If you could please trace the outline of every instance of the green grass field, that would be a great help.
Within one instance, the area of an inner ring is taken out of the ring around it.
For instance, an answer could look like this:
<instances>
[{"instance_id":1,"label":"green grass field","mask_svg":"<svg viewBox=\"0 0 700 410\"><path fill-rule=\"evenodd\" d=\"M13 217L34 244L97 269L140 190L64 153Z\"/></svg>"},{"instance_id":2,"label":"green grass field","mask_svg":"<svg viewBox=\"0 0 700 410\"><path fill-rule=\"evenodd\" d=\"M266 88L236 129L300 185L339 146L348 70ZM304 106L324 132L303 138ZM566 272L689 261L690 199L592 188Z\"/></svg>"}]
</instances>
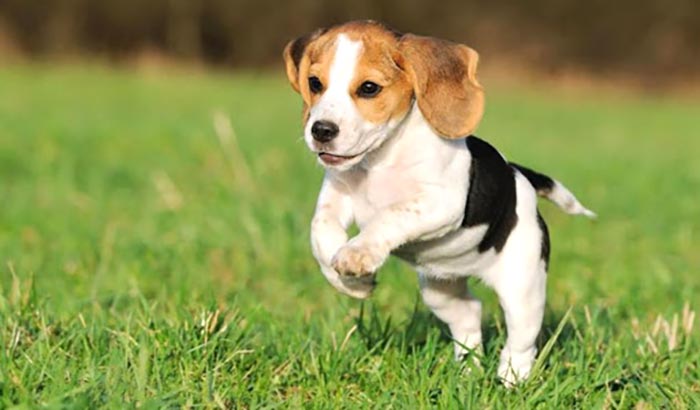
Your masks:
<instances>
[{"instance_id":1,"label":"green grass field","mask_svg":"<svg viewBox=\"0 0 700 410\"><path fill-rule=\"evenodd\" d=\"M476 284L475 292L485 300L483 370L468 371L452 360L452 346L446 331L420 303L415 274L394 259L381 270L376 296L363 303L338 295L325 281L312 258L308 244L309 224L322 172L301 141L300 101L280 75L176 73L149 74L98 68L25 66L0 68L0 408L158 408L165 407L228 408L637 408L698 408L700 404L700 331L689 320L700 304L700 103L689 101L618 95L595 91L564 92L531 88L488 87L487 114L478 133L510 158L563 180L600 218L594 222L564 215L548 203L540 204L554 240L539 368L532 380L510 391L495 379L498 352L505 338L502 315L492 291Z\"/></svg>"}]
</instances>

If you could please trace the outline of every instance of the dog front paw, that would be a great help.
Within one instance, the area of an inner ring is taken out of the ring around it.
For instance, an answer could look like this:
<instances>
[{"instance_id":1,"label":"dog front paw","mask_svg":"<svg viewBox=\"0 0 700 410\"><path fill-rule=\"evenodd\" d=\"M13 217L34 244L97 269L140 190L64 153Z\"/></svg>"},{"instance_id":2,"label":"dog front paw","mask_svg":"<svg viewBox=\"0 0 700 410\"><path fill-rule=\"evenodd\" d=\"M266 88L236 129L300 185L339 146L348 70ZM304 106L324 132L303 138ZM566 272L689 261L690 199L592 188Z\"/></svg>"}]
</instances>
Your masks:
<instances>
[{"instance_id":1,"label":"dog front paw","mask_svg":"<svg viewBox=\"0 0 700 410\"><path fill-rule=\"evenodd\" d=\"M374 249L369 247L351 244L348 244L339 249L332 261L332 266L341 276L362 277L373 275L386 259L386 255L379 252Z\"/></svg>"},{"instance_id":2,"label":"dog front paw","mask_svg":"<svg viewBox=\"0 0 700 410\"><path fill-rule=\"evenodd\" d=\"M377 283L374 275L370 275L368 276L359 277L351 276L339 276L340 286L336 286L337 289L348 296L358 299L367 299L372 295Z\"/></svg>"},{"instance_id":3,"label":"dog front paw","mask_svg":"<svg viewBox=\"0 0 700 410\"><path fill-rule=\"evenodd\" d=\"M340 292L351 297L359 299L365 299L370 297L377 284L376 282L375 275L370 275L361 277L349 276L342 276L338 274L338 272L329 265L321 264L321 269L325 277L334 288Z\"/></svg>"}]
</instances>

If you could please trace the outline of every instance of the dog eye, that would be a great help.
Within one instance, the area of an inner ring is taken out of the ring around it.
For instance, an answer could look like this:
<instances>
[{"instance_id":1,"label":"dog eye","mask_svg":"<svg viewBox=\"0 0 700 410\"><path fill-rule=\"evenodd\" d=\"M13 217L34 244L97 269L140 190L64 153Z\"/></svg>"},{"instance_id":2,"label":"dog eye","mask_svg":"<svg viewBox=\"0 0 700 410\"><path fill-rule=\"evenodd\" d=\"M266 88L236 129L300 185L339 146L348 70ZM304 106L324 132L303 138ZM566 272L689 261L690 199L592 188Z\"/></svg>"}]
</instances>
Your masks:
<instances>
[{"instance_id":1,"label":"dog eye","mask_svg":"<svg viewBox=\"0 0 700 410\"><path fill-rule=\"evenodd\" d=\"M311 92L315 94L320 93L323 89L323 85L319 78L315 76L313 76L308 78L308 82L309 86Z\"/></svg>"},{"instance_id":2,"label":"dog eye","mask_svg":"<svg viewBox=\"0 0 700 410\"><path fill-rule=\"evenodd\" d=\"M362 98L373 98L382 90L381 86L373 82L369 81L364 81L359 87L357 91L357 95Z\"/></svg>"}]
</instances>

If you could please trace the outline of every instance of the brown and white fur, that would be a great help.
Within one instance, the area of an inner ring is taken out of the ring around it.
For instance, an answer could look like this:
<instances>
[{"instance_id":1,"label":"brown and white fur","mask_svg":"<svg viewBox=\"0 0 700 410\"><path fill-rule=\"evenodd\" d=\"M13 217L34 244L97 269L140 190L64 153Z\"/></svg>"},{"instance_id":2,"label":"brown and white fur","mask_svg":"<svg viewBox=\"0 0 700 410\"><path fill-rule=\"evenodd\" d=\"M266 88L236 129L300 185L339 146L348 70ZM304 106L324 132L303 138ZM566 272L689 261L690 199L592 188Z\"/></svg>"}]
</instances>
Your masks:
<instances>
[{"instance_id":1,"label":"brown and white fur","mask_svg":"<svg viewBox=\"0 0 700 410\"><path fill-rule=\"evenodd\" d=\"M435 315L450 326L457 359L481 345L481 303L468 293L467 278L474 275L496 290L505 314L508 336L497 373L509 385L528 376L535 359L536 343L544 312L549 242L546 226L537 211L537 194L545 196L570 213L591 215L561 183L526 168L507 163L493 147L471 135L480 121L484 105L484 93L476 77L478 54L466 46L436 39L395 32L378 22L360 21L320 30L290 42L283 52L290 85L303 96L304 139L326 170L311 228L311 247L325 277L339 291L357 298L368 298L375 286L375 273L392 253L411 264L419 274L422 298ZM361 231L349 240L346 231L353 222Z\"/></svg>"}]
</instances>

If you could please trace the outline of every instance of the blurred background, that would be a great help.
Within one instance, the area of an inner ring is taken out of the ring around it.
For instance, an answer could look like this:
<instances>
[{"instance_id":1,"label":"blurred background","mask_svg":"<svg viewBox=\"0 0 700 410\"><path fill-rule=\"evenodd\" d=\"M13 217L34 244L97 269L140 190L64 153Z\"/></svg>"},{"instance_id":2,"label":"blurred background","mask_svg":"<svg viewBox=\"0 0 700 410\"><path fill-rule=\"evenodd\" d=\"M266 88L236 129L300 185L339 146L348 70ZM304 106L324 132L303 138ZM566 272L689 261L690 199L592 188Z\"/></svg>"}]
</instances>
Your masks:
<instances>
[{"instance_id":1,"label":"blurred background","mask_svg":"<svg viewBox=\"0 0 700 410\"><path fill-rule=\"evenodd\" d=\"M352 19L369 18L384 21L400 30L446 38L471 45L479 51L487 67L507 65L551 75L572 72L605 75L621 74L651 88L687 80L689 75L696 76L700 67L700 2L693 0L622 0L612 3L603 0L581 1L575 0L487 1L359 0L351 2L320 2L312 0L281 2L274 0L49 0L40 1L3 0L0 4L0 57L12 55L33 58L95 57L112 61L164 58L234 67L257 67L278 64L281 49L288 40L313 29Z\"/></svg>"}]
</instances>

